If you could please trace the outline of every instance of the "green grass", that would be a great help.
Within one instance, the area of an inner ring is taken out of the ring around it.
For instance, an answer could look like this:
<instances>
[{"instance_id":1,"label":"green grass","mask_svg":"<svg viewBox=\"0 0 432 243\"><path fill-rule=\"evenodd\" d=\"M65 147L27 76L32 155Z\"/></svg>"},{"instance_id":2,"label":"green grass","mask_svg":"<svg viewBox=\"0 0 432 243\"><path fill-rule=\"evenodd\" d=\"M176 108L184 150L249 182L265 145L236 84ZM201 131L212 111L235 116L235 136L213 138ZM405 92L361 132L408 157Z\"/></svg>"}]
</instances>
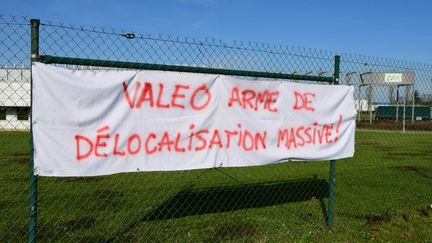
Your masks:
<instances>
[{"instance_id":1,"label":"green grass","mask_svg":"<svg viewBox=\"0 0 432 243\"><path fill-rule=\"evenodd\" d=\"M327 201L328 162L298 163L283 163L268 166L155 173L132 173L90 178L39 178L38 189L38 239L42 241L105 241L109 240L126 241L177 241L181 242L226 241L236 242L243 241L275 242L286 241L348 241L376 239L382 241L432 241L432 149L432 133L386 133L364 131L356 133L356 153L354 158L336 161L335 228L325 229L325 216ZM25 241L27 232L28 173L28 133L1 132L0 137L0 241Z\"/></svg>"}]
</instances>

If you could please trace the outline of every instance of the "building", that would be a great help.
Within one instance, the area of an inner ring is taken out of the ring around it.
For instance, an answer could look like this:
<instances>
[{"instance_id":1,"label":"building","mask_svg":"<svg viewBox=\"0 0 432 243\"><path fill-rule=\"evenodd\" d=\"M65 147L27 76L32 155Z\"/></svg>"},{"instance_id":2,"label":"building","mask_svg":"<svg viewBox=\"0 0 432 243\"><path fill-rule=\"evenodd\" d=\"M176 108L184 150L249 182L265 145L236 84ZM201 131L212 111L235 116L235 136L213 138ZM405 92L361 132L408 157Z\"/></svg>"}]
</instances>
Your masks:
<instances>
[{"instance_id":1,"label":"building","mask_svg":"<svg viewBox=\"0 0 432 243\"><path fill-rule=\"evenodd\" d=\"M368 103L369 104L368 100L354 100L355 104L356 111L359 112L365 112L369 111L369 107ZM373 110L376 108L372 105L371 109Z\"/></svg>"},{"instance_id":2,"label":"building","mask_svg":"<svg viewBox=\"0 0 432 243\"><path fill-rule=\"evenodd\" d=\"M7 131L21 131L30 129L30 121L29 117L30 111L30 95L31 91L30 78L30 69L26 68L18 68L14 67L12 68L0 68L0 130Z\"/></svg>"}]
</instances>

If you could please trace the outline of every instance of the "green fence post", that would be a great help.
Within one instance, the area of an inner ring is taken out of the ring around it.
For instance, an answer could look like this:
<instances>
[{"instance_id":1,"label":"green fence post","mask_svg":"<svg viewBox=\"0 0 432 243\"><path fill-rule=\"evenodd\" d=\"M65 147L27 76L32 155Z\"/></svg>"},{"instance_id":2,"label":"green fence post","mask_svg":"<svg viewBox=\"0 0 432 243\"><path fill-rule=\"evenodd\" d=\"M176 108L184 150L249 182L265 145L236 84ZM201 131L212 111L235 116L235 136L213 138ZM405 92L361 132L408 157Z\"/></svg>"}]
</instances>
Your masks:
<instances>
[{"instance_id":1,"label":"green fence post","mask_svg":"<svg viewBox=\"0 0 432 243\"><path fill-rule=\"evenodd\" d=\"M330 163L330 167L329 188L329 198L327 215L326 219L326 223L328 227L332 227L333 225L334 211L334 197L335 177L335 169L336 171L335 164L335 160L331 160ZM334 82L332 82L336 85L339 84L339 80L340 60L340 56L336 54L335 58L334 71Z\"/></svg>"},{"instance_id":2,"label":"green fence post","mask_svg":"<svg viewBox=\"0 0 432 243\"><path fill-rule=\"evenodd\" d=\"M30 145L29 182L29 223L28 242L36 242L37 226L37 177L34 172L34 153L33 140L32 117L32 102L33 104L32 90L33 82L31 77L31 93L30 116ZM30 19L31 31L31 62L38 60L39 54L39 29L40 21L37 19Z\"/></svg>"}]
</instances>

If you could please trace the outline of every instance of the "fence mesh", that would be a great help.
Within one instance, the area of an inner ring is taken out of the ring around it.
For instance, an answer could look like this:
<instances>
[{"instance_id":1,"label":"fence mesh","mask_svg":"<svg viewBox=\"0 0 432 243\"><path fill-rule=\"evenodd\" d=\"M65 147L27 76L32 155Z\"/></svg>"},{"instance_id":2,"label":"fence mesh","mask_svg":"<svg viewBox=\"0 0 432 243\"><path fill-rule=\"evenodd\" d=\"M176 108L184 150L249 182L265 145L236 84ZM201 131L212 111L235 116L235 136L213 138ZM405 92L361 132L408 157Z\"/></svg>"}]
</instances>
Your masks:
<instances>
[{"instance_id":1,"label":"fence mesh","mask_svg":"<svg viewBox=\"0 0 432 243\"><path fill-rule=\"evenodd\" d=\"M64 57L159 64L321 76L333 76L334 56L341 55L340 83L354 86L357 113L356 148L354 158L336 161L335 230L351 233L353 238L374 237L369 226L413 215L429 216L432 191L430 185L432 178L432 127L431 116L432 94L432 65L312 49L247 42L229 42L211 39L196 39L147 35L109 29L85 27L40 21L40 54ZM329 165L328 161L309 163L292 162L258 167L232 168L169 172L132 173L90 178L38 178L38 201L37 240L48 241L212 241L229 240L276 241L306 239L315 239L325 232L325 218L327 213ZM0 19L0 192L0 241L25 241L28 235L29 142L30 78L30 19L3 15ZM379 73L414 73L416 82L412 85L399 86L367 83L365 76ZM68 65L74 69L85 67ZM365 232L353 229L370 229Z\"/></svg>"}]
</instances>

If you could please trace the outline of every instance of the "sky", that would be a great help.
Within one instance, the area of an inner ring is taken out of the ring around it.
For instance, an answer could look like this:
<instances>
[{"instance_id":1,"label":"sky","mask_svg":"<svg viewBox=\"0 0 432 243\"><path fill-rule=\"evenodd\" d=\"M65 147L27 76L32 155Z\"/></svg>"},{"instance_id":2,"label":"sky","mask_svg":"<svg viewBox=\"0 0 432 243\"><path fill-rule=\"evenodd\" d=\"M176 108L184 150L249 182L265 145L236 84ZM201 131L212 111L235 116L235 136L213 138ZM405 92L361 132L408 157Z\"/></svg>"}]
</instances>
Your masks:
<instances>
[{"instance_id":1,"label":"sky","mask_svg":"<svg viewBox=\"0 0 432 243\"><path fill-rule=\"evenodd\" d=\"M66 1L42 0L38 1L22 0L0 0L0 13L44 20L50 20L67 24L113 28L143 34L168 34L172 36L221 39L227 41L250 41L313 48L340 52L392 58L432 64L432 1L428 0L407 1L393 0L360 0L354 1L326 0L281 1L249 0L175 0L145 1L131 0L127 1L103 0L82 0Z\"/></svg>"}]
</instances>

